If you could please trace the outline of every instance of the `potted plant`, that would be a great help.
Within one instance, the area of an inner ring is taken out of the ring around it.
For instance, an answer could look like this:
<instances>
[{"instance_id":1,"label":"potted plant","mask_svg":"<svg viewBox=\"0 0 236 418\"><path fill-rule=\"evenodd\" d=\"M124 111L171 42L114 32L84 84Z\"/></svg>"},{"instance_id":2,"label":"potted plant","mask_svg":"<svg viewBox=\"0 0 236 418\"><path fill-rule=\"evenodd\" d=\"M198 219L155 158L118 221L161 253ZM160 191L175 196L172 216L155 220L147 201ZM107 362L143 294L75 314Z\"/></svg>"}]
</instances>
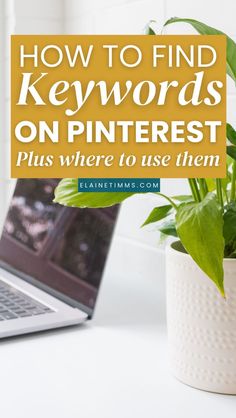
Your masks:
<instances>
[{"instance_id":1,"label":"potted plant","mask_svg":"<svg viewBox=\"0 0 236 418\"><path fill-rule=\"evenodd\" d=\"M226 179L188 179L191 194L182 196L167 196L157 193L166 199L167 203L153 209L142 226L156 222L159 231L165 236L172 236L179 239L167 247L166 255L167 283L167 309L169 345L172 371L178 379L192 386L209 391L231 394L236 394L236 188L236 131L227 123L228 155ZM77 179L63 179L55 190L55 202L68 206L93 208L110 206L122 202L134 193L90 193L77 192ZM236 83L236 44L227 36L227 73ZM166 22L164 26L177 22L188 22L201 34L221 34L223 33L196 20L173 18ZM147 34L155 35L154 30L148 25Z\"/></svg>"}]
</instances>

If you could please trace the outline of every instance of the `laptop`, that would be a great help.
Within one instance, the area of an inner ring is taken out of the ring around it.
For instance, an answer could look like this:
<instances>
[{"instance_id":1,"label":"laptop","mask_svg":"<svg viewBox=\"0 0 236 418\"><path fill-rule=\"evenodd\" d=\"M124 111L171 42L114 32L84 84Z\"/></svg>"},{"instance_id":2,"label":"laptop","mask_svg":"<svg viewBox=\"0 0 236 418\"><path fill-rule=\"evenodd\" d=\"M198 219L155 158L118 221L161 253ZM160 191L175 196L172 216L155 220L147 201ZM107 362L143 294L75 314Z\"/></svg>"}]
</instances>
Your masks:
<instances>
[{"instance_id":1,"label":"laptop","mask_svg":"<svg viewBox=\"0 0 236 418\"><path fill-rule=\"evenodd\" d=\"M69 208L53 203L54 190L60 179L18 179L4 225L0 245L0 338L12 336L79 324L92 317L109 249L118 212L118 206L101 209L87 209Z\"/></svg>"}]
</instances>

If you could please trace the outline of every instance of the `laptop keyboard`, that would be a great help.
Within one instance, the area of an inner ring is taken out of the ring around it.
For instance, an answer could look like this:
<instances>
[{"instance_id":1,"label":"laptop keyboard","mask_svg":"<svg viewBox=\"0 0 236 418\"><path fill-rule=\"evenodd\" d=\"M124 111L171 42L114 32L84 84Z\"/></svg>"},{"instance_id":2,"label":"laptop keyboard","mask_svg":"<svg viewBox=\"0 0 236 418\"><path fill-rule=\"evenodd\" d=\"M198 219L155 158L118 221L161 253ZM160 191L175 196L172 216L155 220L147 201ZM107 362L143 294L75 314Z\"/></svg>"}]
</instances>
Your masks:
<instances>
[{"instance_id":1,"label":"laptop keyboard","mask_svg":"<svg viewBox=\"0 0 236 418\"><path fill-rule=\"evenodd\" d=\"M4 281L0 280L0 321L8 320L13 319L38 315L54 312L53 310L39 302L17 289L11 286Z\"/></svg>"}]
</instances>

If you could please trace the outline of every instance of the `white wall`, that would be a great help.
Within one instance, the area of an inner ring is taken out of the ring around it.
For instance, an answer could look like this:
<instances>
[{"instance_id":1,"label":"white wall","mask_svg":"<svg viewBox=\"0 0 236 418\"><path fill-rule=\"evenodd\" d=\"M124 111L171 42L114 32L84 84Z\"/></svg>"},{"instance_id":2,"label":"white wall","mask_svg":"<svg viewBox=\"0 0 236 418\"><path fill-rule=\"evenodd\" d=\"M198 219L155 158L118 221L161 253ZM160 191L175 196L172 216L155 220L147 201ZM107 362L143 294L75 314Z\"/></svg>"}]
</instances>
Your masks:
<instances>
[{"instance_id":1,"label":"white wall","mask_svg":"<svg viewBox=\"0 0 236 418\"><path fill-rule=\"evenodd\" d=\"M65 5L65 32L71 34L82 33L87 34L91 33L96 34L138 34L142 33L147 22L154 18L160 19L159 26L164 22L166 9L166 3L162 0L144 0L140 1L124 0L102 0L98 1L94 0L66 0ZM157 275L163 276L163 255L158 246L159 240L159 235L154 227L139 228L152 209L161 199L151 195L135 196L123 203L121 211L119 221L117 226L116 235L114 256L110 265L115 265L120 274L137 275L143 275L151 279L156 279ZM161 181L163 191L175 194L186 190L185 182L176 180Z\"/></svg>"},{"instance_id":2,"label":"white wall","mask_svg":"<svg viewBox=\"0 0 236 418\"><path fill-rule=\"evenodd\" d=\"M63 33L64 23L64 0L14 0L15 10L16 24L15 29L15 33L20 34L58 34Z\"/></svg>"},{"instance_id":3,"label":"white wall","mask_svg":"<svg viewBox=\"0 0 236 418\"><path fill-rule=\"evenodd\" d=\"M10 80L10 65L9 58L10 34L15 33L21 34L43 33L50 34L63 33L64 23L64 0L0 0L0 33L1 37L0 50L0 63L1 67L0 86L0 109L1 113L0 134L0 142L1 146L0 159L0 231L2 226L10 197L14 186L14 181L10 181L10 139L9 126L10 90L9 86Z\"/></svg>"},{"instance_id":4,"label":"white wall","mask_svg":"<svg viewBox=\"0 0 236 418\"><path fill-rule=\"evenodd\" d=\"M10 64L9 57L9 37L14 28L14 21L13 0L4 1L6 0L0 0L0 37L1 41L0 46L0 66L1 70L0 81L0 113L1 117L0 126L0 229L7 207L8 197L11 183L9 180L9 116L9 108L10 104L9 97L10 96L9 81L10 72L9 68Z\"/></svg>"},{"instance_id":5,"label":"white wall","mask_svg":"<svg viewBox=\"0 0 236 418\"><path fill-rule=\"evenodd\" d=\"M147 22L152 19L157 20L157 28L161 28L164 22L172 16L187 17L198 19L225 31L236 39L236 26L233 18L236 14L236 0L200 0L196 1L186 0L65 0L65 29L66 33L124 34L138 34L142 32ZM140 226L149 212L155 205L158 198L147 196L136 196L127 201L123 205L119 222L117 228L117 241L123 245L117 245L117 252L121 248L122 254L113 261L122 260L122 266L117 265L118 270L122 269L130 274L135 275L143 275L152 280L159 276L163 276L163 255L158 249L158 235L154 227L150 227L140 230ZM163 193L179 193L189 190L185 180L161 180ZM228 102L228 120L236 125L236 112L234 111L236 103L236 90L230 82ZM184 24L177 24L167 29L165 33L195 33L193 29Z\"/></svg>"},{"instance_id":6,"label":"white wall","mask_svg":"<svg viewBox=\"0 0 236 418\"><path fill-rule=\"evenodd\" d=\"M236 0L199 0L194 2L189 0L14 0L14 8L16 24L15 33L39 33L104 34L138 34L142 32L147 22L151 19L155 19L160 29L165 20L172 16L189 17L198 19L224 30L236 40L236 26L234 20L236 13ZM154 228L140 229L140 226L149 212L155 205L158 198L146 194L146 196L137 196L124 203L122 209L116 232L116 237L110 265L115 271L134 275L143 275L152 280L163 275L163 256L158 249L158 235ZM187 183L183 180L162 180L162 191L175 194L187 190ZM236 99L234 85L230 83L228 91L228 120L236 125L236 116L235 110ZM195 33L191 28L183 24L177 24L167 29L167 33ZM3 6L4 1L0 0L1 7L0 12L0 22L5 21L6 13L13 15L13 7L6 12ZM0 187L0 198L3 204L6 200L7 182L2 180L6 187ZM7 92L4 92L4 98L1 94L1 110L6 112L7 100ZM1 179L8 176L6 166L1 163L0 174ZM1 140L7 145L8 134L4 133L1 124ZM5 151L3 147L2 162L7 160ZM1 50L1 63L4 56ZM6 0L7 5L12 1ZM4 206L0 213L4 211Z\"/></svg>"}]
</instances>

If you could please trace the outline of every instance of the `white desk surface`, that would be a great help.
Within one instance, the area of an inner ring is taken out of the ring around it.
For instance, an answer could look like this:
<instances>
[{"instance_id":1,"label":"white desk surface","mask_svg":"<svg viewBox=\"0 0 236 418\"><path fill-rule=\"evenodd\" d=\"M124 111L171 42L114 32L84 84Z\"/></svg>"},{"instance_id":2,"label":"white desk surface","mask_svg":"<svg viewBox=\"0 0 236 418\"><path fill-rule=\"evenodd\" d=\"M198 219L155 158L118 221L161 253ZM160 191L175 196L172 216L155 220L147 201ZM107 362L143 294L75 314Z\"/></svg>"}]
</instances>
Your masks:
<instances>
[{"instance_id":1,"label":"white desk surface","mask_svg":"<svg viewBox=\"0 0 236 418\"><path fill-rule=\"evenodd\" d=\"M163 418L194 418L205 417L210 418L235 417L236 405L236 397L218 395L199 391L186 386L175 380L168 371L167 351L163 295L164 278L157 277L157 282L146 281L145 277L134 279L110 277L106 275L100 295L94 319L87 325L30 336L5 340L0 343L0 410L1 418Z\"/></svg>"}]
</instances>

